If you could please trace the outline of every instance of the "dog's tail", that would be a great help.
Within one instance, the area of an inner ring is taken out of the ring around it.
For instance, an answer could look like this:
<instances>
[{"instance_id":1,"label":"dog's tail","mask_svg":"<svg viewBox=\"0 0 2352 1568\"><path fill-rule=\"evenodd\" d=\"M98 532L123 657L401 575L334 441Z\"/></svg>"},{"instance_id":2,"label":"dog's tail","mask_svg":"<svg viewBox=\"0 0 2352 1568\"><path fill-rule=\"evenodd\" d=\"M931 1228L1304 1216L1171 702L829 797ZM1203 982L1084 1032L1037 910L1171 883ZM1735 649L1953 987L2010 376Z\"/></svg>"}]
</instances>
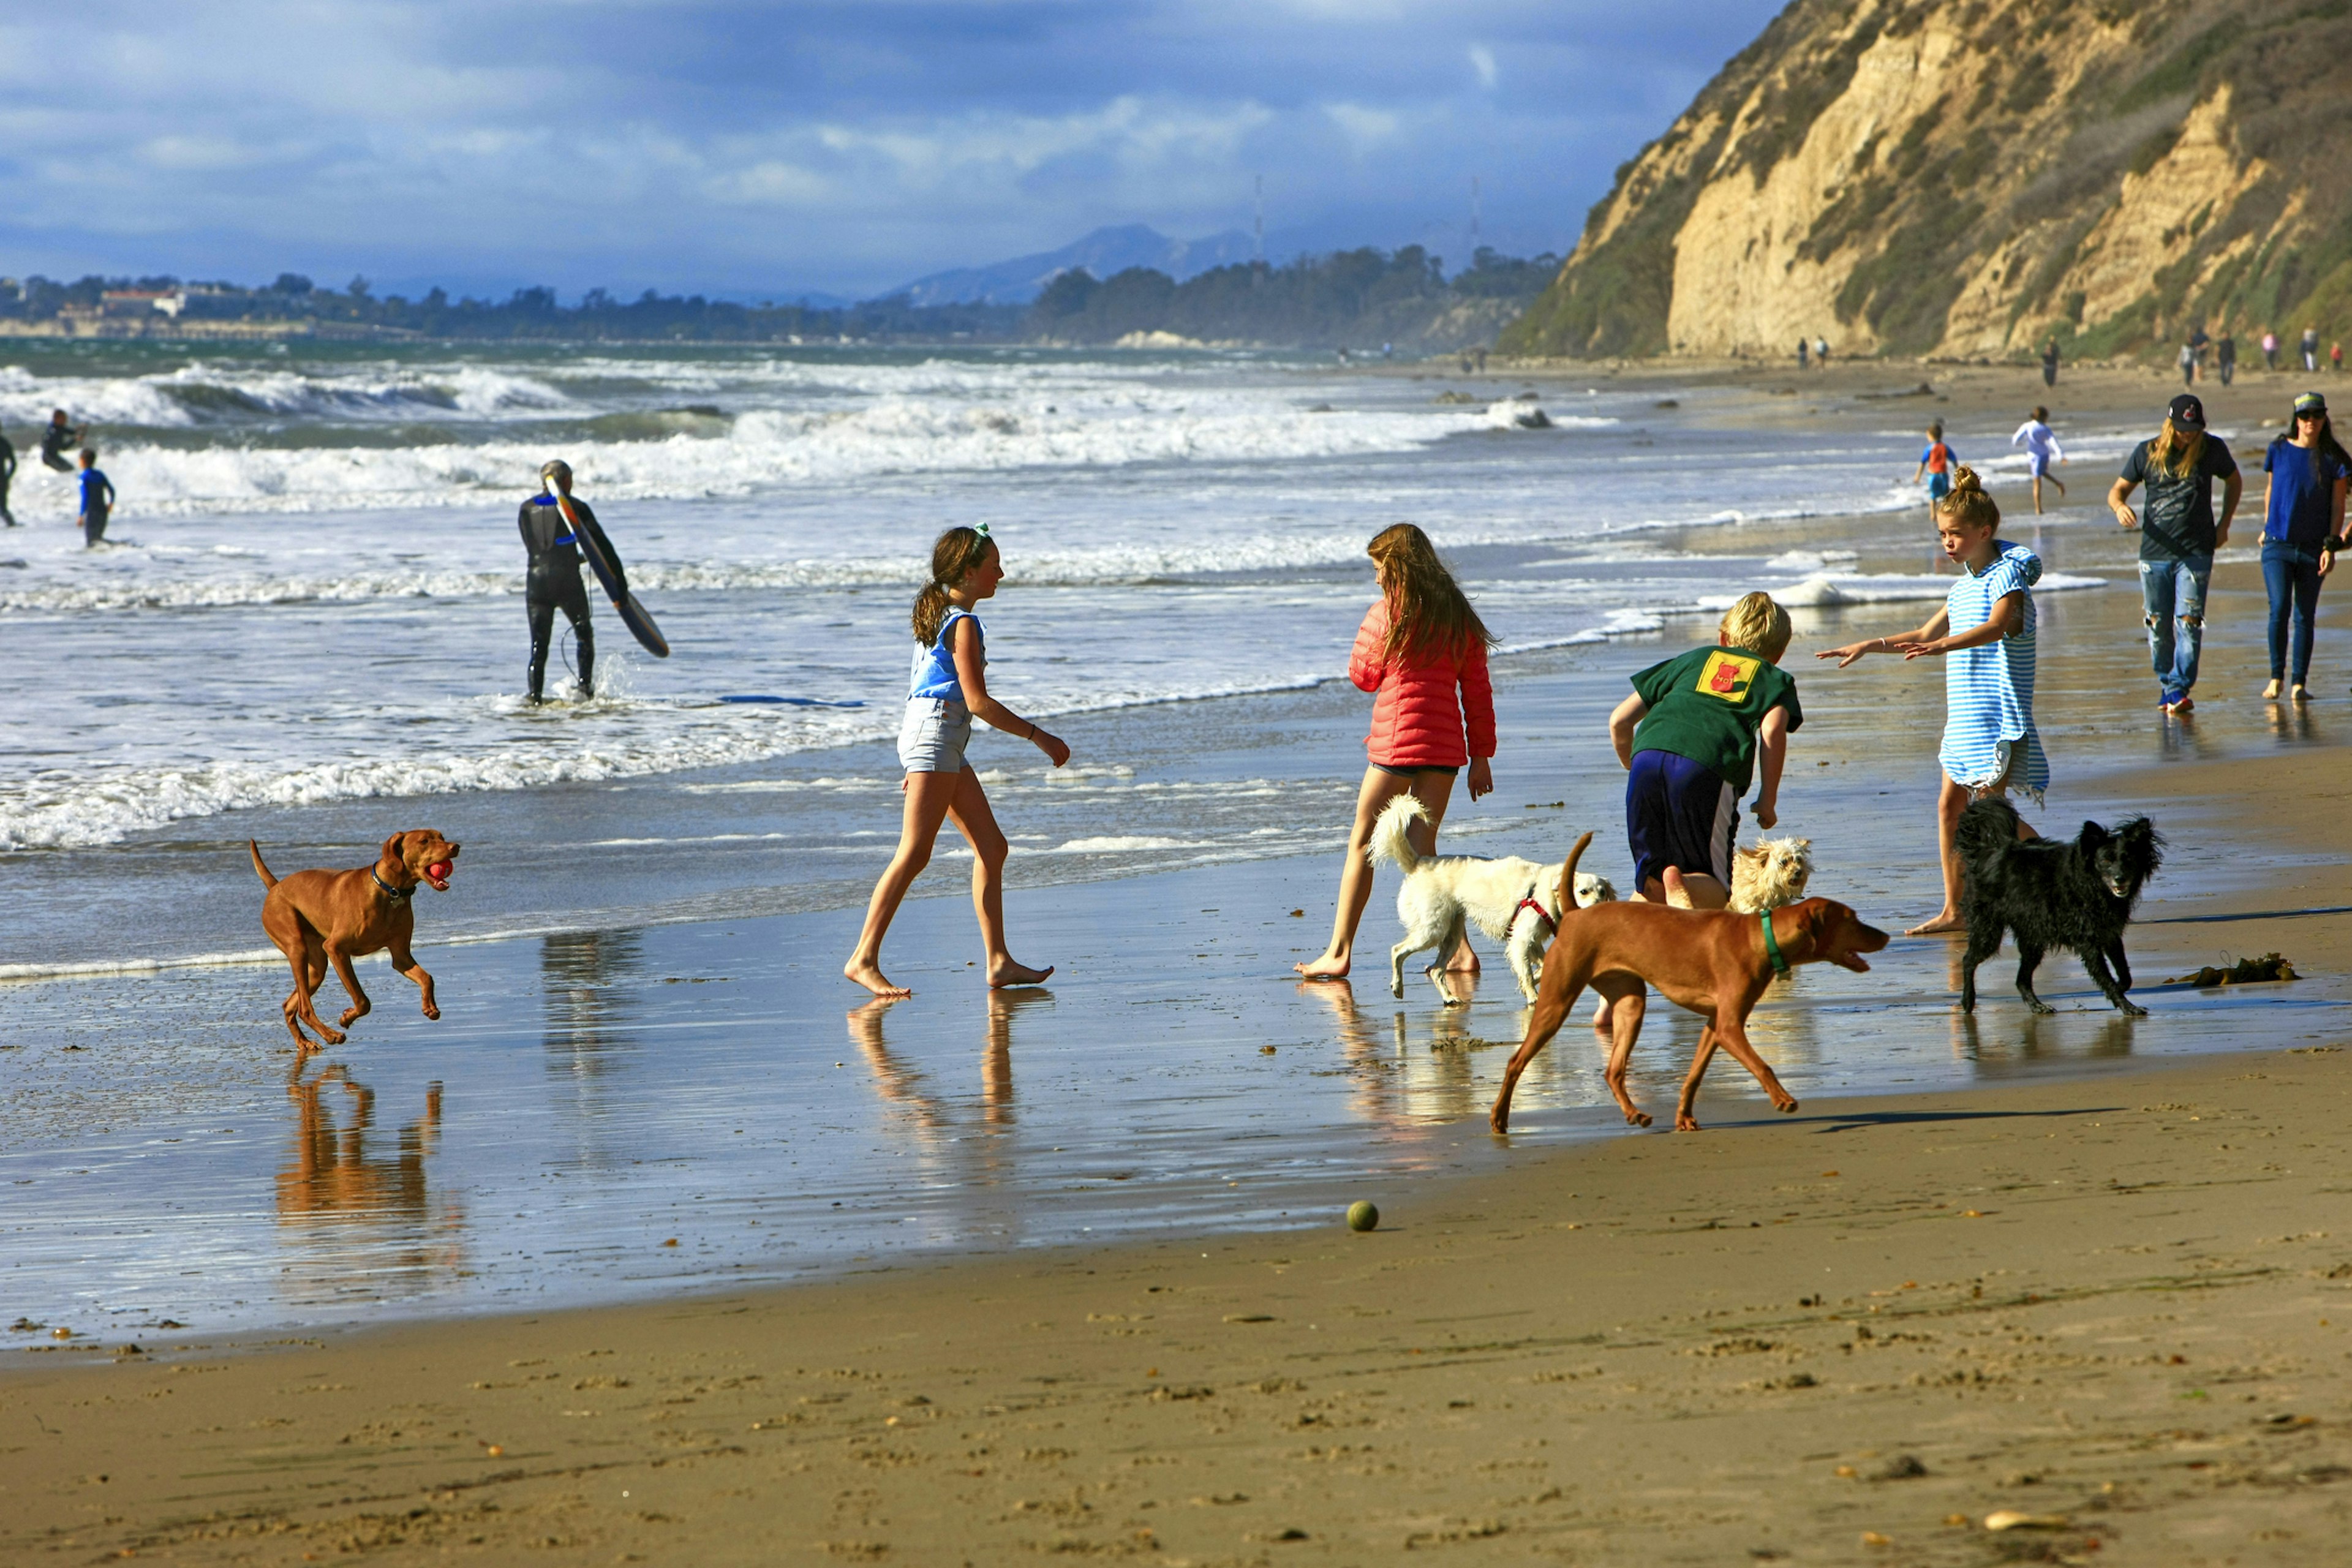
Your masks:
<instances>
[{"instance_id":1,"label":"dog's tail","mask_svg":"<svg viewBox=\"0 0 2352 1568\"><path fill-rule=\"evenodd\" d=\"M1367 851L1368 860L1376 865L1383 859L1393 862L1409 876L1423 858L1411 841L1408 830L1413 820L1427 820L1428 810L1418 798L1407 792L1393 798L1378 817Z\"/></svg>"},{"instance_id":2,"label":"dog's tail","mask_svg":"<svg viewBox=\"0 0 2352 1568\"><path fill-rule=\"evenodd\" d=\"M1558 894L1558 906L1564 913L1580 907L1574 895L1578 862L1594 837L1592 831L1587 831L1578 840L1564 862Z\"/></svg>"},{"instance_id":3,"label":"dog's tail","mask_svg":"<svg viewBox=\"0 0 2352 1568\"><path fill-rule=\"evenodd\" d=\"M274 888L279 880L264 863L255 841L248 839L248 848L254 868L266 887Z\"/></svg>"},{"instance_id":4,"label":"dog's tail","mask_svg":"<svg viewBox=\"0 0 2352 1568\"><path fill-rule=\"evenodd\" d=\"M1955 829L1954 845L1970 881L1979 881L1994 871L2018 840L2019 816L2013 806L1999 796L1990 796L1971 804L1964 811Z\"/></svg>"}]
</instances>

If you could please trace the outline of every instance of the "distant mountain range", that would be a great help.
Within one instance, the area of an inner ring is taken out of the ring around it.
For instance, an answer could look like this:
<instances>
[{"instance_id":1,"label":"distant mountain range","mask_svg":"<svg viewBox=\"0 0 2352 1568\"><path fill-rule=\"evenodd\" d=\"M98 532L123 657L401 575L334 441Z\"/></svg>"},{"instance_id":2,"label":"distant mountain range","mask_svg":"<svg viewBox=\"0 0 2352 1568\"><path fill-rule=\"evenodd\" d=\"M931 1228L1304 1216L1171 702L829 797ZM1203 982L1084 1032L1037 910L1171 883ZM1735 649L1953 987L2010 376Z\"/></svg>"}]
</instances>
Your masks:
<instances>
[{"instance_id":1,"label":"distant mountain range","mask_svg":"<svg viewBox=\"0 0 2352 1568\"><path fill-rule=\"evenodd\" d=\"M885 293L884 299L903 296L917 307L965 303L1025 304L1033 302L1055 276L1080 267L1100 280L1131 268L1149 268L1166 274L1180 282L1220 266L1249 262L1255 248L1251 236L1235 231L1191 241L1170 238L1144 224L1101 227L1065 247L980 267L951 269L932 274Z\"/></svg>"}]
</instances>

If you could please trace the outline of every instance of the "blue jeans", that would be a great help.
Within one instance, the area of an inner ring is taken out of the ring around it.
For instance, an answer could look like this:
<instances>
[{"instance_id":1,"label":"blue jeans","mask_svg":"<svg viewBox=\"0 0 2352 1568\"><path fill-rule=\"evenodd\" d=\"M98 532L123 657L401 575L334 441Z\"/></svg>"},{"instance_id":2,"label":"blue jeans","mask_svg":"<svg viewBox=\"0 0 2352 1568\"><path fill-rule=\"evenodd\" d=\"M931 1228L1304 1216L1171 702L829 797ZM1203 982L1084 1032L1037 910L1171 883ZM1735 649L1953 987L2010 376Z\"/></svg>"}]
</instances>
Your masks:
<instances>
[{"instance_id":1,"label":"blue jeans","mask_svg":"<svg viewBox=\"0 0 2352 1568\"><path fill-rule=\"evenodd\" d=\"M2188 695L2197 679L2212 556L2200 555L2176 562L2140 561L2139 570L2154 674L2158 678L2163 702L2170 704Z\"/></svg>"},{"instance_id":2,"label":"blue jeans","mask_svg":"<svg viewBox=\"0 0 2352 1568\"><path fill-rule=\"evenodd\" d=\"M2292 612L2293 673L2290 686L2306 686L2312 652L2316 603L2321 587L2317 552L2300 550L2284 542L2266 538L2263 542L2261 563L2269 600L2268 637L2271 680L2285 681Z\"/></svg>"}]
</instances>

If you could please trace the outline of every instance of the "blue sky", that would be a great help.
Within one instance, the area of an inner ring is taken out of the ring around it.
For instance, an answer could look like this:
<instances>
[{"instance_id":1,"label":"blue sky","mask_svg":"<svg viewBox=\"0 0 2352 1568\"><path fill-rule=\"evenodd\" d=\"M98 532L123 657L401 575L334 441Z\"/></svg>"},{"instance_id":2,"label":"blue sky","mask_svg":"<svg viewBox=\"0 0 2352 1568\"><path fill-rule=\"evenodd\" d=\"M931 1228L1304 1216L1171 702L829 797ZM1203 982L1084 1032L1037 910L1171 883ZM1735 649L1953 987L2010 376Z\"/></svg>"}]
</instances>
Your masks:
<instances>
[{"instance_id":1,"label":"blue sky","mask_svg":"<svg viewBox=\"0 0 2352 1568\"><path fill-rule=\"evenodd\" d=\"M1566 249L1618 163L1663 130L1701 84L1780 9L1771 0L1648 8L1613 0L895 0L778 5L663 0L340 4L306 0L208 0L202 5L79 1L62 9L23 6L0 23L0 273L163 272L252 281L293 268L334 286L364 272L383 289L433 282L501 292L520 283L789 296L802 289L863 297L929 271L1055 247L1103 224L1143 222L1182 238L1250 226L1252 177L1265 176L1270 250L1417 242L1466 260L1470 178L1482 181L1485 237L1504 250Z\"/></svg>"}]
</instances>

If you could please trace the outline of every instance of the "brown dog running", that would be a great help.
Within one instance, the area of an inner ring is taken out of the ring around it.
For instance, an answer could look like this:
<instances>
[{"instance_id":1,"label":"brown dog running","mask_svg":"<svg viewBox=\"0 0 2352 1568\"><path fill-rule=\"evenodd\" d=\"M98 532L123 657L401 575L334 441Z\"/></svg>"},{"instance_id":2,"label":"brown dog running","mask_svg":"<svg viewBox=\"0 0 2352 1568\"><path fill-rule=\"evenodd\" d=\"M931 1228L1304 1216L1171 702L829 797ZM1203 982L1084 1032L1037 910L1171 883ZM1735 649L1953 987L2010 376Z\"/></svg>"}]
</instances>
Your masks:
<instances>
[{"instance_id":1,"label":"brown dog running","mask_svg":"<svg viewBox=\"0 0 2352 1568\"><path fill-rule=\"evenodd\" d=\"M1588 984L1610 1002L1613 1038L1604 1077L1629 1124L1647 1127L1653 1120L1633 1103L1625 1089L1625 1076L1644 1014L1646 984L1707 1021L1677 1103L1676 1130L1697 1131L1694 1100L1717 1043L1748 1068L1782 1113L1799 1107L1748 1042L1744 1021L1780 970L1822 960L1859 973L1869 970L1860 954L1883 950L1890 936L1862 922L1851 907L1813 897L1760 916L1684 910L1646 902L1605 903L1581 909L1565 902L1558 934L1544 958L1538 993L1524 1041L1511 1059L1489 1118L1494 1131L1506 1132L1516 1083L1533 1058L1559 1030ZM1577 863L1593 836L1587 832L1564 863L1563 886L1571 885ZM1776 967L1763 928L1768 920L1782 962Z\"/></svg>"},{"instance_id":2,"label":"brown dog running","mask_svg":"<svg viewBox=\"0 0 2352 1568\"><path fill-rule=\"evenodd\" d=\"M446 891L460 848L432 829L398 833L386 840L375 864L350 871L304 870L278 879L266 866L254 841L247 841L254 868L269 890L262 912L263 930L289 960L295 986L282 1005L285 1021L300 1051L315 1048L299 1026L306 1021L326 1045L341 1045L346 1036L320 1021L312 1002L331 963L354 1004L339 1019L344 1028L373 1010L350 961L388 948L394 967L420 986L425 1017L439 1018L433 979L409 952L414 925L413 893L421 881Z\"/></svg>"}]
</instances>

